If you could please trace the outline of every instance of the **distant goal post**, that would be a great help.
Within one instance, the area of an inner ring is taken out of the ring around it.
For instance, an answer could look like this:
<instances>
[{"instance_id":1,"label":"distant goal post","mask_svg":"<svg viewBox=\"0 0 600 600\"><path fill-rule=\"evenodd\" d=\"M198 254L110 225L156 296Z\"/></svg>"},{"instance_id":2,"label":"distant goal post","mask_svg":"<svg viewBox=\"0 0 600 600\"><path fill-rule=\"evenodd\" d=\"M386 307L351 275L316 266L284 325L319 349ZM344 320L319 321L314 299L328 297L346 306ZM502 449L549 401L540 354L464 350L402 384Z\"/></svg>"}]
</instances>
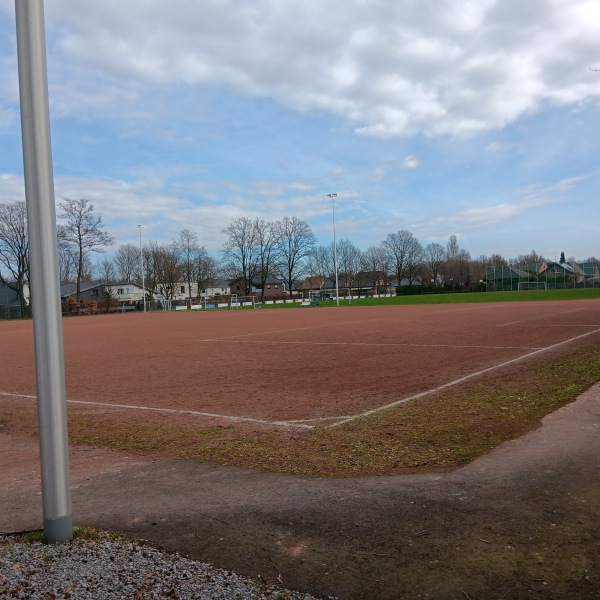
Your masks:
<instances>
[{"instance_id":1,"label":"distant goal post","mask_svg":"<svg viewBox=\"0 0 600 600\"><path fill-rule=\"evenodd\" d=\"M528 282L522 281L518 283L518 290L548 290L547 281L540 281Z\"/></svg>"},{"instance_id":2,"label":"distant goal post","mask_svg":"<svg viewBox=\"0 0 600 600\"><path fill-rule=\"evenodd\" d=\"M257 298L254 296L240 296L233 294L230 299L229 304L229 309L235 309L250 308L255 309L257 304Z\"/></svg>"}]
</instances>

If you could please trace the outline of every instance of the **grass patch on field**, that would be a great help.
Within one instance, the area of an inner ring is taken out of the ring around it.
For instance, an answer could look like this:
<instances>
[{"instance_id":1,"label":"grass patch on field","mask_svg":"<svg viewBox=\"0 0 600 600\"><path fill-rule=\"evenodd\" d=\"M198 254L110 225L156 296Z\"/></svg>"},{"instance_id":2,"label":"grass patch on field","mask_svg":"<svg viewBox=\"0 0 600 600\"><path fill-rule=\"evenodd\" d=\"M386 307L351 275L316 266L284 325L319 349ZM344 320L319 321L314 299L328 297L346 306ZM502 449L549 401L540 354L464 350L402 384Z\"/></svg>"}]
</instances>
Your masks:
<instances>
[{"instance_id":1,"label":"grass patch on field","mask_svg":"<svg viewBox=\"0 0 600 600\"><path fill-rule=\"evenodd\" d=\"M600 288L577 288L575 289L540 290L490 292L440 293L435 293L382 297L378 298L354 298L350 301L340 297L339 307L390 305L437 304L472 303L507 302L565 300L596 299L600 298ZM275 309L296 308L300 307L300 303L261 304L262 309ZM337 307L336 300L319 301L319 307ZM315 307L303 307L309 310Z\"/></svg>"},{"instance_id":2,"label":"grass patch on field","mask_svg":"<svg viewBox=\"0 0 600 600\"><path fill-rule=\"evenodd\" d=\"M116 449L205 461L298 475L340 477L443 470L463 465L508 440L513 439L539 426L542 418L568 403L600 379L600 346L597 342L567 354L531 361L489 382L473 382L447 392L424 398L333 428L320 427L310 431L260 430L251 431L237 426L215 426L199 430L191 424L175 426L166 418L158 416L140 422L138 417L123 418L123 414L97 416L73 412L68 418L72 443L109 446Z\"/></svg>"}]
</instances>

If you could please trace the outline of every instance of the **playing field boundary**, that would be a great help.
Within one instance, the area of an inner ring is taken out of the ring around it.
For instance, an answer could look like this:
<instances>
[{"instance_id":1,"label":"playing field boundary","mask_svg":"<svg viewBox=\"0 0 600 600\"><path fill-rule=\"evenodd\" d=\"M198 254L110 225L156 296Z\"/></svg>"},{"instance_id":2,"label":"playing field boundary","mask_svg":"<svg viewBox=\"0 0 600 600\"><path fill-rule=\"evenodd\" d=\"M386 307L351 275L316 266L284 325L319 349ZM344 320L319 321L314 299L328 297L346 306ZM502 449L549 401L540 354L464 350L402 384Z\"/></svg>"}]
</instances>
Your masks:
<instances>
[{"instance_id":1,"label":"playing field boundary","mask_svg":"<svg viewBox=\"0 0 600 600\"><path fill-rule=\"evenodd\" d=\"M330 425L329 427L337 427L349 422L388 410L413 400L434 394L484 374L527 359L544 352L549 351L591 335L600 333L600 329L597 329L554 344L550 346L538 349L519 357L514 358L464 376L436 387L384 405L345 418L336 423Z\"/></svg>"},{"instance_id":2,"label":"playing field boundary","mask_svg":"<svg viewBox=\"0 0 600 600\"><path fill-rule=\"evenodd\" d=\"M297 428L312 429L312 426L303 424L303 422L270 421L247 417L241 417L190 410L120 404L91 401L72 400L66 399L67 404L91 406L113 409L146 411L167 414L196 416L238 423L253 423L263 425L292 427ZM28 399L37 401L37 395L21 394L0 391L0 396Z\"/></svg>"},{"instance_id":3,"label":"playing field boundary","mask_svg":"<svg viewBox=\"0 0 600 600\"><path fill-rule=\"evenodd\" d=\"M252 424L270 427L279 427L302 430L311 430L319 426L335 428L360 419L389 410L415 400L438 393L465 382L497 370L523 361L544 353L600 333L600 328L595 329L543 347L532 347L531 351L517 357L502 361L485 368L477 370L428 389L367 410L345 415L286 419L266 419L254 417L230 415L214 412L141 405L83 400L67 399L68 405L89 406L114 410L136 411L152 413L206 418L212 420L243 424ZM524 346L492 346L433 344L400 344L386 343L375 345L411 347L483 348L488 349L530 349ZM37 395L4 391L0 391L0 396L33 400L37 400ZM306 344L325 345L374 345L349 342L338 343L322 342L306 342ZM228 339L213 338L202 340L214 342L228 341ZM276 344L305 344L305 342L280 342ZM267 344L276 342L263 341Z\"/></svg>"}]
</instances>

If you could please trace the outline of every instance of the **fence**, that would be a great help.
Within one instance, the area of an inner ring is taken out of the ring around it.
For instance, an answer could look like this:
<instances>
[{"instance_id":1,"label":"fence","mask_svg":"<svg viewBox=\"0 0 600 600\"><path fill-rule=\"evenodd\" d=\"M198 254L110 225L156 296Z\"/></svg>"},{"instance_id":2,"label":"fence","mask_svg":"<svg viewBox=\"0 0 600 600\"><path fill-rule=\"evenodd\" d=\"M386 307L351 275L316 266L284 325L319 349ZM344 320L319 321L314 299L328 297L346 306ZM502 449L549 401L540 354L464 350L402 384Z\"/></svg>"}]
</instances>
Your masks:
<instances>
[{"instance_id":1,"label":"fence","mask_svg":"<svg viewBox=\"0 0 600 600\"><path fill-rule=\"evenodd\" d=\"M489 266L486 269L485 287L486 291L512 291L532 289L543 289L552 290L556 289L591 288L600 288L600 265L592 262L579 262L575 261L571 263L538 263L534 265L525 264L517 266L511 265Z\"/></svg>"},{"instance_id":2,"label":"fence","mask_svg":"<svg viewBox=\"0 0 600 600\"><path fill-rule=\"evenodd\" d=\"M23 318L22 312L20 306L0 306L0 320L7 320L18 319Z\"/></svg>"}]
</instances>

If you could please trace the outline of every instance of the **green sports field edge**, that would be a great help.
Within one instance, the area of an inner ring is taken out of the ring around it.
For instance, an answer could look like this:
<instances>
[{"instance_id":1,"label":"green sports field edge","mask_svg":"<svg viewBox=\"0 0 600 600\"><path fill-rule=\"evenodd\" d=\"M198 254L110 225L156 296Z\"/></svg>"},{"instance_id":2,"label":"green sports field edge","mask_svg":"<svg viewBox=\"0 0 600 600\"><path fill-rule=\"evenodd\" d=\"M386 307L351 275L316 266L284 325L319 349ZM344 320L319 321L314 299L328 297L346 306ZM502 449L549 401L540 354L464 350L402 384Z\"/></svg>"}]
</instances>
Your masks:
<instances>
[{"instance_id":1,"label":"green sports field edge","mask_svg":"<svg viewBox=\"0 0 600 600\"><path fill-rule=\"evenodd\" d=\"M401 305L432 304L476 303L497 302L511 302L592 299L600 298L600 288L578 288L574 289L540 290L488 292L442 293L417 294L372 298L353 298L349 300L340 296L339 307L350 306ZM298 307L297 303L260 304L263 309L278 309ZM319 307L337 307L336 300L319 301Z\"/></svg>"}]
</instances>

